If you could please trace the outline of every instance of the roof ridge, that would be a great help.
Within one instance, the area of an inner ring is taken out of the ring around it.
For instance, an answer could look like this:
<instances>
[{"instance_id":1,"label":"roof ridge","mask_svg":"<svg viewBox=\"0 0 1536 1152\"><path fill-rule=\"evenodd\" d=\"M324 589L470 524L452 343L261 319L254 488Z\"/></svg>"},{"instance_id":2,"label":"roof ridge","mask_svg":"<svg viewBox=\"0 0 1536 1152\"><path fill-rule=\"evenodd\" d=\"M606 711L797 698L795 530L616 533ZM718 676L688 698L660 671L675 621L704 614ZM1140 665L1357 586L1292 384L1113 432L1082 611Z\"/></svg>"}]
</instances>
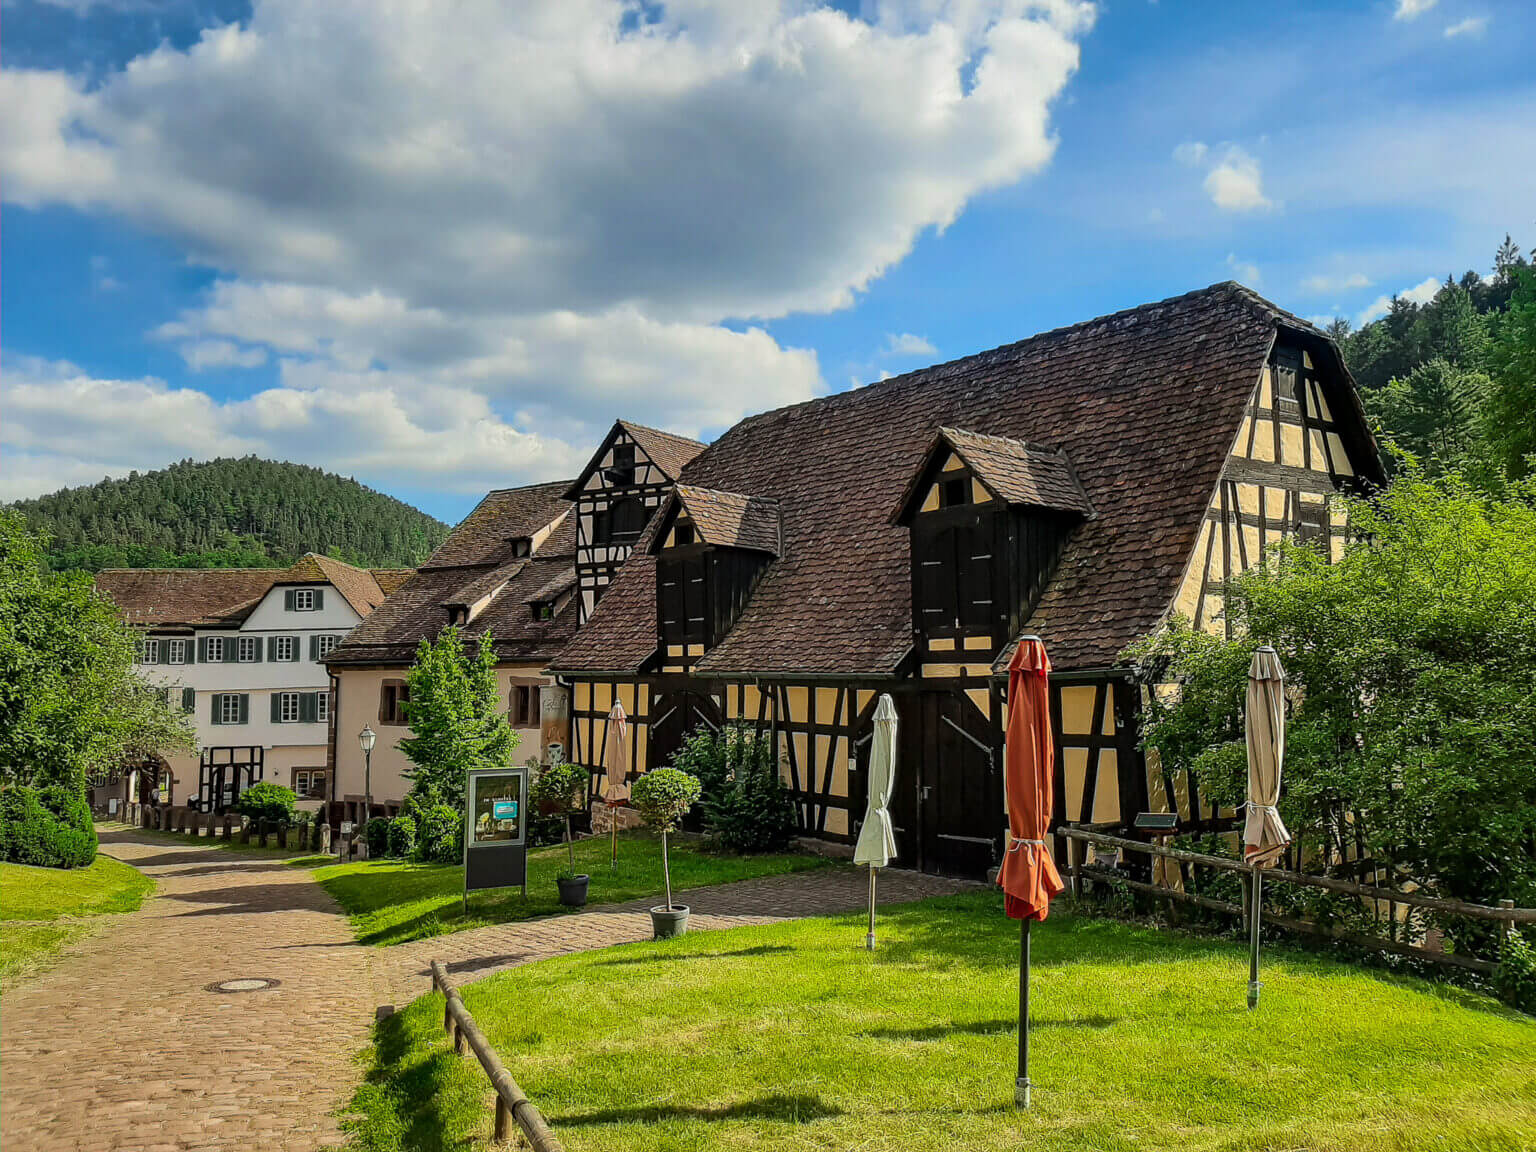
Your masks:
<instances>
[{"instance_id":1,"label":"roof ridge","mask_svg":"<svg viewBox=\"0 0 1536 1152\"><path fill-rule=\"evenodd\" d=\"M731 489L721 489L703 485L679 483L673 486L680 491L684 489L718 495L742 497L748 499L777 505L781 503L779 497L769 497Z\"/></svg>"},{"instance_id":2,"label":"roof ridge","mask_svg":"<svg viewBox=\"0 0 1536 1152\"><path fill-rule=\"evenodd\" d=\"M945 436L956 435L994 442L1022 448L1028 451L1067 456L1066 450L1061 447L1054 447L1032 441L976 432L953 426L940 426L939 433Z\"/></svg>"},{"instance_id":3,"label":"roof ridge","mask_svg":"<svg viewBox=\"0 0 1536 1152\"><path fill-rule=\"evenodd\" d=\"M707 447L706 442L674 432L619 417L617 422L629 430L637 429L701 447Z\"/></svg>"}]
</instances>

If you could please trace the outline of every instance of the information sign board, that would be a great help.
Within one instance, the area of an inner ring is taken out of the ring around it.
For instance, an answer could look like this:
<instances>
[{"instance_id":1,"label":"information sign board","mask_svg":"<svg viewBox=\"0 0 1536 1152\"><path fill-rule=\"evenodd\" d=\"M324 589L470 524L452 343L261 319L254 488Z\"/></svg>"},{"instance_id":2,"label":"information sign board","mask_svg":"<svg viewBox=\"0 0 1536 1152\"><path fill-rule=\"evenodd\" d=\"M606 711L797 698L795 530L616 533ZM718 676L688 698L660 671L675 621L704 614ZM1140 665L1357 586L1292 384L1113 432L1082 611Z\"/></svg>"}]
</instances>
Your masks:
<instances>
[{"instance_id":1,"label":"information sign board","mask_svg":"<svg viewBox=\"0 0 1536 1152\"><path fill-rule=\"evenodd\" d=\"M521 886L526 896L526 823L528 772L526 767L470 770L466 780L465 871L465 901L469 892L482 889Z\"/></svg>"}]
</instances>

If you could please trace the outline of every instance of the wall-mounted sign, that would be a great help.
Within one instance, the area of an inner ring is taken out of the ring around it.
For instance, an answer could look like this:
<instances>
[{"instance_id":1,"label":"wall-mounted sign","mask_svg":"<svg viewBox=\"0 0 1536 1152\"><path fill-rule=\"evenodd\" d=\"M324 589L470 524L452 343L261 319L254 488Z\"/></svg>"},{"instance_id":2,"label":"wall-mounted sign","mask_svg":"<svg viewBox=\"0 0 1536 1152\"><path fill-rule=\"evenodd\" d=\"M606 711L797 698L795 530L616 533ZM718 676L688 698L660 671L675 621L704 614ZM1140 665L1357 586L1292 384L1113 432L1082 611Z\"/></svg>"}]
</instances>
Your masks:
<instances>
[{"instance_id":1,"label":"wall-mounted sign","mask_svg":"<svg viewBox=\"0 0 1536 1152\"><path fill-rule=\"evenodd\" d=\"M470 890L520 886L526 896L526 823L528 772L526 767L470 770L466 783L465 868L465 901Z\"/></svg>"}]
</instances>

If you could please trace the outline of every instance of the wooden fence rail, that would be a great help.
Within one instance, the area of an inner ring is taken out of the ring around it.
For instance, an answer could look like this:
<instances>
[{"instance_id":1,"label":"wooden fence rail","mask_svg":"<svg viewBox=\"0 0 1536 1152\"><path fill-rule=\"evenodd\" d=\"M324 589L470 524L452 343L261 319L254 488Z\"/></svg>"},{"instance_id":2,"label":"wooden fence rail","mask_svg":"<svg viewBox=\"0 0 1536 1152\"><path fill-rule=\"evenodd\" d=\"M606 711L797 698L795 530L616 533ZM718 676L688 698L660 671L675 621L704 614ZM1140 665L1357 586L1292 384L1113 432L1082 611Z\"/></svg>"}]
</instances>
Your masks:
<instances>
[{"instance_id":1,"label":"wooden fence rail","mask_svg":"<svg viewBox=\"0 0 1536 1152\"><path fill-rule=\"evenodd\" d=\"M463 1003L442 962L434 960L430 965L433 987L445 996L444 1028L452 1037L455 1051L462 1054L466 1043L476 1056L497 1094L493 1138L497 1142L505 1141L510 1135L510 1121L515 1121L535 1152L563 1152L562 1147L543 1116L510 1075Z\"/></svg>"},{"instance_id":2,"label":"wooden fence rail","mask_svg":"<svg viewBox=\"0 0 1536 1152\"><path fill-rule=\"evenodd\" d=\"M1247 899L1242 906L1211 897L1127 878L1107 869L1084 864L1082 844L1146 854L1240 874L1247 892L1255 872L1262 871L1264 878L1396 904L1497 922L1504 937L1517 924L1536 924L1536 909L1514 908L1511 901L1502 901L1498 908L1274 868L1258 869L1242 861L1125 838L1082 827L1068 825L1053 830L1070 841L1070 872L1073 896L1080 897L1082 878L1122 884L1134 891L1176 901L1190 903L1247 918ZM1265 911L1261 920L1292 931L1334 938L1359 946L1482 972L1491 972L1497 967L1494 962L1462 954L1441 952L1385 938L1352 933L1334 926L1326 926Z\"/></svg>"}]
</instances>

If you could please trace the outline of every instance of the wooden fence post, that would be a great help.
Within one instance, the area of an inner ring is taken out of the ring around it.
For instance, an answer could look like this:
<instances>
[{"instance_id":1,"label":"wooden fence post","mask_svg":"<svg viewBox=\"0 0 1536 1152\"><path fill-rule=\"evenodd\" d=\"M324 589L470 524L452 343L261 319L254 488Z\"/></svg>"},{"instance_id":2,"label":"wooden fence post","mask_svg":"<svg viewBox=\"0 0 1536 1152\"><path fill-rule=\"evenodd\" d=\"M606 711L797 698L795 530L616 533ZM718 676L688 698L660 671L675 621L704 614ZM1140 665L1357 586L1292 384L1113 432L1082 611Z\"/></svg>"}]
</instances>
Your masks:
<instances>
[{"instance_id":1,"label":"wooden fence post","mask_svg":"<svg viewBox=\"0 0 1536 1152\"><path fill-rule=\"evenodd\" d=\"M1514 918L1511 916L1499 921L1500 954L1502 954L1514 929ZM1512 911L1515 907L1513 899L1501 899L1498 903L1500 909Z\"/></svg>"},{"instance_id":2,"label":"wooden fence post","mask_svg":"<svg viewBox=\"0 0 1536 1152\"><path fill-rule=\"evenodd\" d=\"M1084 844L1079 840L1072 838L1068 842L1071 893L1074 903L1080 902L1082 898L1082 881L1081 870L1084 851Z\"/></svg>"}]
</instances>

